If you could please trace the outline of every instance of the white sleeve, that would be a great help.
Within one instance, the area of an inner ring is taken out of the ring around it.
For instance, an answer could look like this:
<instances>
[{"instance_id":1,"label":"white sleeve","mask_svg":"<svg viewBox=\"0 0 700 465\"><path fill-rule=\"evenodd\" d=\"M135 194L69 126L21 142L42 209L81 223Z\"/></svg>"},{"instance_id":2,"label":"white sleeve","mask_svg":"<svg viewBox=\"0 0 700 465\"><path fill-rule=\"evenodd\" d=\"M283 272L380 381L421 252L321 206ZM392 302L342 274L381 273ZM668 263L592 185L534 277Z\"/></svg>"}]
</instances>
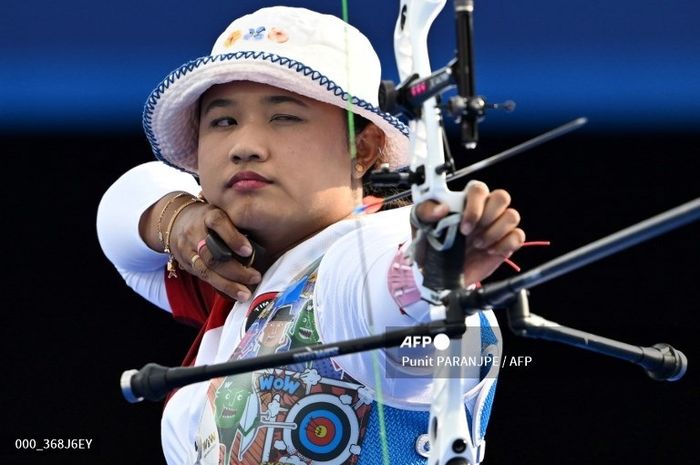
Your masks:
<instances>
[{"instance_id":1,"label":"white sleeve","mask_svg":"<svg viewBox=\"0 0 700 465\"><path fill-rule=\"evenodd\" d=\"M317 283L315 289L315 304L317 315L317 327L324 343L355 339L397 328L415 324L416 320L410 315L403 313L389 292L387 281L387 273L400 244L411 237L408 216L387 217L387 221L357 228L334 243L324 256L319 267ZM398 408L415 409L420 405L425 405L425 399L429 392L429 383L407 383L405 379L381 376L384 403ZM366 386L375 386L374 367L376 363L383 372L387 360L385 351L377 350L338 357L334 360L354 378Z\"/></svg>"},{"instance_id":2,"label":"white sleeve","mask_svg":"<svg viewBox=\"0 0 700 465\"><path fill-rule=\"evenodd\" d=\"M387 283L389 269L400 246L411 242L411 234L408 218L408 208L379 213L364 224L360 224L333 244L325 254L319 269L319 288L324 302L332 303L333 307L350 305L353 301L360 305L354 307L354 314L358 313L358 308L362 309L358 318L353 320L353 324L359 325L357 331L365 335L375 332L380 332L392 327L400 327L415 324L418 320L429 321L429 314L417 310L407 313L401 310L389 290ZM333 312L344 321L344 317Z\"/></svg>"},{"instance_id":3,"label":"white sleeve","mask_svg":"<svg viewBox=\"0 0 700 465\"><path fill-rule=\"evenodd\" d=\"M416 302L408 312L402 312L390 292L387 280L388 274L399 246L412 238L407 215L391 217L380 223L358 228L337 241L325 254L320 264L315 292L315 303L317 314L317 328L324 343L356 339L429 321L430 317L429 307L424 301ZM431 377L397 376L397 371L404 371L384 349L336 357L335 361L354 378L366 386L376 386L375 368L379 368L382 394L384 402L393 407L412 410L424 410L431 404ZM481 353L480 321L478 313L467 318L467 326L474 329L466 332L461 345L464 354L477 355ZM472 367L463 371L466 380L462 383L465 392L475 387L479 381L479 367ZM390 376L387 368L390 364L395 374ZM422 282L418 273L415 277Z\"/></svg>"},{"instance_id":4,"label":"white sleeve","mask_svg":"<svg viewBox=\"0 0 700 465\"><path fill-rule=\"evenodd\" d=\"M175 191L186 191L198 195L200 188L193 176L159 162L149 162L137 166L128 171L110 186L103 196L98 207L97 218L97 233L99 242L106 257L110 260L129 286L146 299L164 309L170 310L163 280L163 268L167 261L167 255L150 249L141 238L139 232L139 221L144 211L167 193Z\"/></svg>"}]
</instances>

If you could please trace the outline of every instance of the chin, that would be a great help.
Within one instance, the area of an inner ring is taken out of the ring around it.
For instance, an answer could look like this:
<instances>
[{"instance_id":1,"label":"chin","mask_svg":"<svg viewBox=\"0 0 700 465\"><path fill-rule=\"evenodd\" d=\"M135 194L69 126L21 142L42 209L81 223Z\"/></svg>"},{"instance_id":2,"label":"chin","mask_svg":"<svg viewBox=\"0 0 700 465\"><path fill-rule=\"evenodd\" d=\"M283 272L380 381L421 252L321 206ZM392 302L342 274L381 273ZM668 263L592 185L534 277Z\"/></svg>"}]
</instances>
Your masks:
<instances>
[{"instance_id":1,"label":"chin","mask_svg":"<svg viewBox=\"0 0 700 465\"><path fill-rule=\"evenodd\" d=\"M265 232L276 231L280 230L287 221L286 215L268 204L254 203L239 203L232 208L227 210L227 213L231 219L232 223L239 229L254 234L265 234Z\"/></svg>"},{"instance_id":2,"label":"chin","mask_svg":"<svg viewBox=\"0 0 700 465\"><path fill-rule=\"evenodd\" d=\"M263 212L257 212L249 209L243 212L231 212L229 215L233 224L234 224L237 229L246 231L247 232L254 232L263 230L271 223L271 218Z\"/></svg>"}]
</instances>

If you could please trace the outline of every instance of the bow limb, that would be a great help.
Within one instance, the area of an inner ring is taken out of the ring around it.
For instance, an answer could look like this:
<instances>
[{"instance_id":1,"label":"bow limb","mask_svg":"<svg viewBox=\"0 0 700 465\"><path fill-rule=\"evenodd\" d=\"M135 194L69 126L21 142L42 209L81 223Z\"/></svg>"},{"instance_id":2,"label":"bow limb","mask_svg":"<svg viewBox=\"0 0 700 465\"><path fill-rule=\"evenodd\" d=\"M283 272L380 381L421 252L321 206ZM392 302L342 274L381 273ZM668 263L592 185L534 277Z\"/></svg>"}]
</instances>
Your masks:
<instances>
[{"instance_id":1,"label":"bow limb","mask_svg":"<svg viewBox=\"0 0 700 465\"><path fill-rule=\"evenodd\" d=\"M411 170L415 172L422 166L425 171L425 181L412 187L413 201L417 203L428 199L437 200L447 203L453 212L462 211L464 200L463 194L450 192L447 186L445 172L439 169L445 163L440 111L434 96L423 103L420 119L410 121ZM399 13L394 32L394 48L400 79L404 81L415 75L424 77L431 75L431 69L427 44L428 33L433 22L445 5L446 0L401 0Z\"/></svg>"}]
</instances>

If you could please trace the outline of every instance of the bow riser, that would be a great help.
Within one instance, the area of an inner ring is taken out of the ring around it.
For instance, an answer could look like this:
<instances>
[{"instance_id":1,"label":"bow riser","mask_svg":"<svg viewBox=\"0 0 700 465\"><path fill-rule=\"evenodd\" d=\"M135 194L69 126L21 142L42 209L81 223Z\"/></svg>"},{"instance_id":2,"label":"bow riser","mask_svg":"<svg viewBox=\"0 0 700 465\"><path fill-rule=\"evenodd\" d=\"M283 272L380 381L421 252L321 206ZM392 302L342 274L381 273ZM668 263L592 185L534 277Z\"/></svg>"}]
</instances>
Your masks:
<instances>
[{"instance_id":1,"label":"bow riser","mask_svg":"<svg viewBox=\"0 0 700 465\"><path fill-rule=\"evenodd\" d=\"M448 216L450 220L441 223L428 234L431 251L428 255L447 254L452 250L458 255L463 248L452 249L453 242L465 240L460 234L455 235L464 205L465 196L463 192L450 192L446 182L445 163L440 110L435 96L423 103L420 118L410 121L411 172L417 173L423 170L424 180L412 186L412 197L415 204L428 200L436 200L447 204L452 214ZM429 428L430 446L429 465L447 464L457 457L458 463L479 463L479 449L472 444L464 402L464 394L461 368L457 366L448 366L437 369L433 381ZM432 74L427 44L428 34L433 22L445 5L447 0L402 0L394 36L395 54L401 82L414 76L425 77ZM445 285L448 281L428 275L421 293L435 304L430 307L434 319L445 319L445 307L439 303L439 296L450 289ZM444 241L444 247L435 238L439 236L447 223L451 224L452 239ZM450 345L449 352L451 356L461 356L461 337L456 337ZM442 264L441 260L432 261L433 266ZM455 277L462 271L455 271ZM434 285L426 283L433 280ZM425 268L430 268L426 261Z\"/></svg>"}]
</instances>

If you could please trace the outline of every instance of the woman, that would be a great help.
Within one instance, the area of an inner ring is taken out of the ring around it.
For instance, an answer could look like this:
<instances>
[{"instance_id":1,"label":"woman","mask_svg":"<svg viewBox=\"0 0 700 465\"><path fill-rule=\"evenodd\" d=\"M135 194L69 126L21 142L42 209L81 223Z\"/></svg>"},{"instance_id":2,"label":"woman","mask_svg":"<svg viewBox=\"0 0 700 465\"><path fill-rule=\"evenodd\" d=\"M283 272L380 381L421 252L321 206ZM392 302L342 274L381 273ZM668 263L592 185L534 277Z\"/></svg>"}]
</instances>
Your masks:
<instances>
[{"instance_id":1,"label":"woman","mask_svg":"<svg viewBox=\"0 0 700 465\"><path fill-rule=\"evenodd\" d=\"M181 320L202 328L184 364L208 364L287 350L292 347L353 338L429 320L428 307L416 291L422 278L419 267L404 255L412 239L407 207L366 215L354 214L363 197L363 180L368 172L386 162L393 168L407 164L407 129L401 122L377 109L376 98L380 74L379 60L366 37L335 17L297 8L272 7L237 19L220 35L210 55L188 63L171 74L149 96L143 124L156 156L167 164L197 176L200 183L161 164L145 164L125 174L105 194L98 213L98 231L103 249L131 287ZM372 355L365 353L222 378L181 388L167 401L162 422L163 449L169 463L379 463L380 411L385 419L393 463L424 463L430 384L429 378L374 377ZM482 280L523 244L524 235L507 193L474 181L467 186L467 200L460 228L466 238L465 285ZM498 350L490 312L469 317L469 325L482 328L463 339L463 351L476 355ZM474 366L464 383L468 408L489 408L497 367L485 374ZM242 260L218 260L204 238L215 232ZM447 214L447 206L428 201L415 208L418 219L432 223ZM482 441L487 415L476 418L471 426ZM379 369L398 362L378 351ZM265 250L254 254L251 240Z\"/></svg>"}]
</instances>

